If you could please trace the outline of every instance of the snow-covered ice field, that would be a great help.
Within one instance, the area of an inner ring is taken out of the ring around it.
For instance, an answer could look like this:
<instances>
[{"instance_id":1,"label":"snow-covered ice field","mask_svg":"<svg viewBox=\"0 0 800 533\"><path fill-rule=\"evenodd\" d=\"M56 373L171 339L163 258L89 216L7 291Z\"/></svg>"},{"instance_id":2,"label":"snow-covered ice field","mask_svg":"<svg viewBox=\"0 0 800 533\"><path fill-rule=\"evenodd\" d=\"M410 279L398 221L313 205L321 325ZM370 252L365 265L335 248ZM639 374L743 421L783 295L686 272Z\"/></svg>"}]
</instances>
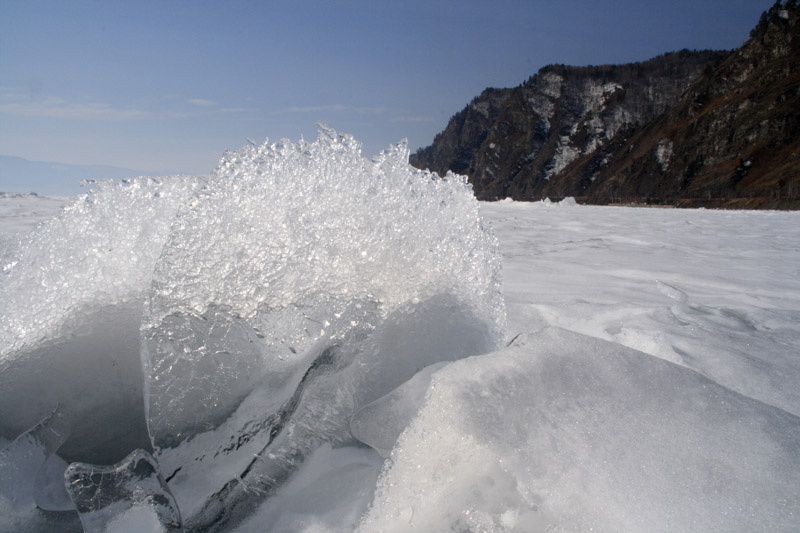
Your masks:
<instances>
[{"instance_id":1,"label":"snow-covered ice field","mask_svg":"<svg viewBox=\"0 0 800 533\"><path fill-rule=\"evenodd\" d=\"M504 202L477 204L459 179L436 181L406 168L402 146L374 167L359 158L349 140L323 134L318 142L247 148L223 161L214 179L179 178L111 185L60 213L73 199L0 196L0 320L0 531L156 531L181 521L188 530L258 532L389 531L800 531L800 213L649 209Z\"/></svg>"}]
</instances>

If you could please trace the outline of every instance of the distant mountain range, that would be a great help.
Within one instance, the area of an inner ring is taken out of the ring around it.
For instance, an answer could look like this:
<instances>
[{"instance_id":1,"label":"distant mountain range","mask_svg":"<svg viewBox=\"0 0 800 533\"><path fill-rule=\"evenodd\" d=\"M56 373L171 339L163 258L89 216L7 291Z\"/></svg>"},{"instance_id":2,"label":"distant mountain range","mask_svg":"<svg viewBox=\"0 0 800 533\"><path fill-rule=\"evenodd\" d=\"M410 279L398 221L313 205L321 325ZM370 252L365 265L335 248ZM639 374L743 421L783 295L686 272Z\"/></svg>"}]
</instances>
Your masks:
<instances>
[{"instance_id":1,"label":"distant mountain range","mask_svg":"<svg viewBox=\"0 0 800 533\"><path fill-rule=\"evenodd\" d=\"M52 162L30 161L20 157L0 155L0 192L12 193L37 192L53 195L70 195L79 194L87 190L80 187L81 180L104 179L122 179L145 175L155 175L150 172L111 166L97 165L74 165Z\"/></svg>"},{"instance_id":2,"label":"distant mountain range","mask_svg":"<svg viewBox=\"0 0 800 533\"><path fill-rule=\"evenodd\" d=\"M518 87L507 89L487 89L453 117L429 147L418 150L411 158L412 165L445 174L448 170L467 175L479 199L535 200L573 196L582 202L595 204L640 203L739 208L800 208L800 40L798 36L799 4L792 0L766 11L745 45L733 52L687 51L666 54L641 63L583 67L548 65Z\"/></svg>"}]
</instances>

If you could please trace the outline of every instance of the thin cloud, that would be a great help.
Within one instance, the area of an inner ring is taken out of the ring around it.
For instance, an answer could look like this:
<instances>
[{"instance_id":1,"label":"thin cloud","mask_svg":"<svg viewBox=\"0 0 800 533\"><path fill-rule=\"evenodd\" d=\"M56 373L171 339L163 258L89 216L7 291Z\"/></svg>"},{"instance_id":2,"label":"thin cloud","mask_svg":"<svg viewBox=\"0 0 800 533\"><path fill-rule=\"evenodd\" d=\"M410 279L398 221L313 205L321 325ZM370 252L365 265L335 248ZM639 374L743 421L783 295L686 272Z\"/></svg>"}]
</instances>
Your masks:
<instances>
[{"instance_id":1,"label":"thin cloud","mask_svg":"<svg viewBox=\"0 0 800 533\"><path fill-rule=\"evenodd\" d=\"M229 107L225 108L215 108L215 103L209 100L193 98L184 101L199 108L189 111L155 111L132 108L119 108L107 103L74 103L68 102L62 98L53 96L40 99L31 99L20 92L4 87L0 89L0 114L27 117L58 119L82 120L121 121L152 119L165 119L185 118L234 113L252 112L252 108Z\"/></svg>"},{"instance_id":2,"label":"thin cloud","mask_svg":"<svg viewBox=\"0 0 800 533\"><path fill-rule=\"evenodd\" d=\"M394 117L389 121L394 122L417 123L430 122L434 121L434 117L414 116L401 116L397 117Z\"/></svg>"},{"instance_id":3,"label":"thin cloud","mask_svg":"<svg viewBox=\"0 0 800 533\"><path fill-rule=\"evenodd\" d=\"M161 116L167 118L185 118L207 116L223 114L238 113L250 112L257 111L253 108L236 108L232 107L230 108L225 108L207 109L184 112L177 112L171 111L163 113Z\"/></svg>"},{"instance_id":4,"label":"thin cloud","mask_svg":"<svg viewBox=\"0 0 800 533\"><path fill-rule=\"evenodd\" d=\"M284 112L291 113L304 113L317 112L340 111L347 111L347 106L336 104L338 105L305 106L296 106L285 109Z\"/></svg>"},{"instance_id":5,"label":"thin cloud","mask_svg":"<svg viewBox=\"0 0 800 533\"><path fill-rule=\"evenodd\" d=\"M187 103L197 106L202 107L211 107L216 105L216 103L210 100L199 98L191 98L186 100Z\"/></svg>"},{"instance_id":6,"label":"thin cloud","mask_svg":"<svg viewBox=\"0 0 800 533\"><path fill-rule=\"evenodd\" d=\"M353 112L361 114L381 114L391 110L390 108L378 106L373 107L363 106L348 106L340 104L335 104L331 105L305 106L295 106L287 108L278 113L307 113L330 112Z\"/></svg>"},{"instance_id":7,"label":"thin cloud","mask_svg":"<svg viewBox=\"0 0 800 533\"><path fill-rule=\"evenodd\" d=\"M233 107L235 108L221 108L211 111L211 113L231 113L252 112L257 110L253 108Z\"/></svg>"},{"instance_id":8,"label":"thin cloud","mask_svg":"<svg viewBox=\"0 0 800 533\"><path fill-rule=\"evenodd\" d=\"M68 103L61 98L55 97L48 97L40 100L16 99L0 102L0 113L18 116L46 118L96 120L136 120L156 117L154 113L137 109L119 109L105 103Z\"/></svg>"}]
</instances>

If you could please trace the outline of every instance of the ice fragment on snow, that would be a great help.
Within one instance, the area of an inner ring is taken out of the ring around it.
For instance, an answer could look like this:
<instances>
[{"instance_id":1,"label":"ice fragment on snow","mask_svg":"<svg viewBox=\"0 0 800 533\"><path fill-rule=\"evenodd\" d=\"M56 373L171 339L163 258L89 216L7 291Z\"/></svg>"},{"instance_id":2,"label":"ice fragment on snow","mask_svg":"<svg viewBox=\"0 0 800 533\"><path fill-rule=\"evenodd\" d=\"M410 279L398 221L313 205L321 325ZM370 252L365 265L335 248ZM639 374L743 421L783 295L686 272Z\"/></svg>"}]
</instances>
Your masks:
<instances>
[{"instance_id":1,"label":"ice fragment on snow","mask_svg":"<svg viewBox=\"0 0 800 533\"><path fill-rule=\"evenodd\" d=\"M384 461L371 449L351 447L332 449L330 445L326 444L321 446L306 459L301 470L286 483L275 496L266 500L234 533L264 533L266 523L270 533L305 533L352 532L357 525L360 517L368 508L371 500L370 487L374 486Z\"/></svg>"},{"instance_id":2,"label":"ice fragment on snow","mask_svg":"<svg viewBox=\"0 0 800 533\"><path fill-rule=\"evenodd\" d=\"M159 519L159 515L153 507L146 505L135 505L124 512L123 511L108 522L104 529L104 533L165 533L167 530Z\"/></svg>"},{"instance_id":3,"label":"ice fragment on snow","mask_svg":"<svg viewBox=\"0 0 800 533\"><path fill-rule=\"evenodd\" d=\"M385 458L389 456L398 438L403 431L413 420L424 401L430 382L432 373L443 367L446 363L437 363L429 366L418 372L410 379L388 394L361 408L352 417L350 423L351 432L358 440L370 446Z\"/></svg>"},{"instance_id":4,"label":"ice fragment on snow","mask_svg":"<svg viewBox=\"0 0 800 533\"><path fill-rule=\"evenodd\" d=\"M52 454L47 459L37 473L34 483L34 499L37 506L41 509L49 511L74 511L75 508L66 489L64 482L64 473L68 466L67 462L56 454Z\"/></svg>"},{"instance_id":5,"label":"ice fragment on snow","mask_svg":"<svg viewBox=\"0 0 800 533\"><path fill-rule=\"evenodd\" d=\"M68 430L65 426L62 412L56 410L34 427L18 437L4 448L0 450L0 497L6 498L14 508L25 510L35 507L35 492L34 482L38 472L48 459L61 446L68 436Z\"/></svg>"},{"instance_id":6,"label":"ice fragment on snow","mask_svg":"<svg viewBox=\"0 0 800 533\"><path fill-rule=\"evenodd\" d=\"M70 496L79 512L85 533L103 533L109 525L123 520L122 515L129 513L132 508L145 507L149 510L143 514L149 515L154 513L162 526L169 528L181 527L180 512L166 483L159 472L157 463L150 454L140 449L133 452L118 464L110 467L104 467L72 462L65 473L65 480Z\"/></svg>"},{"instance_id":7,"label":"ice fragment on snow","mask_svg":"<svg viewBox=\"0 0 800 533\"><path fill-rule=\"evenodd\" d=\"M36 530L37 524L45 522L36 504L40 503L47 505L50 501L37 485L37 481L51 487L54 482L48 475L54 473L46 466L51 464L49 460L68 437L68 432L63 415L59 410L55 410L38 424L0 449L0 531L21 531Z\"/></svg>"}]
</instances>

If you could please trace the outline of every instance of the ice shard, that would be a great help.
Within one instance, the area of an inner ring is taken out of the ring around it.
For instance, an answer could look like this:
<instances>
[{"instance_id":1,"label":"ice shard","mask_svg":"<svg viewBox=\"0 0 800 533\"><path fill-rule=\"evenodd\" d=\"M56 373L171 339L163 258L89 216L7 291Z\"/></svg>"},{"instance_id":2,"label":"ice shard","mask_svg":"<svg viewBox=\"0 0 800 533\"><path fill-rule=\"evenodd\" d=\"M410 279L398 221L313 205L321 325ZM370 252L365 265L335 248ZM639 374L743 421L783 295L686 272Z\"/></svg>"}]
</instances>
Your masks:
<instances>
[{"instance_id":1,"label":"ice shard","mask_svg":"<svg viewBox=\"0 0 800 533\"><path fill-rule=\"evenodd\" d=\"M150 454L143 450L135 450L117 465L106 467L77 463L70 464L63 476L71 498L80 515L85 533L104 533L109 525L118 520L132 509L143 509L148 514L155 515L162 526L173 529L181 526L180 512L166 483L159 472L157 463Z\"/></svg>"},{"instance_id":2,"label":"ice shard","mask_svg":"<svg viewBox=\"0 0 800 533\"><path fill-rule=\"evenodd\" d=\"M416 373L412 378L401 385L388 394L360 408L352 417L350 423L350 428L354 437L373 448L384 458L388 458L398 438L402 432L411 422L422 406L431 380L431 375L445 364L439 363L430 366Z\"/></svg>"},{"instance_id":3,"label":"ice shard","mask_svg":"<svg viewBox=\"0 0 800 533\"><path fill-rule=\"evenodd\" d=\"M0 450L0 531L37 531L49 522L54 523L58 521L57 516L53 521L41 513L42 507L51 507L50 511L66 509L52 509L58 505L47 506L48 503L57 502L63 503L63 493L51 488L59 481L53 481L52 473L58 474L58 460L54 454L70 435L63 413L56 409L36 425ZM65 530L69 529L69 517L59 517L68 523L63 524ZM49 487L52 499L41 488ZM36 486L39 481L43 487Z\"/></svg>"},{"instance_id":4,"label":"ice shard","mask_svg":"<svg viewBox=\"0 0 800 533\"><path fill-rule=\"evenodd\" d=\"M143 386L140 358L139 337L144 298L150 287L152 270L179 205L187 200L189 191L202 185L202 178L174 177L98 182L94 189L26 237L5 272L0 284L0 435L12 440L59 406L71 434L60 451L65 460L109 464L119 461L137 447L149 447L142 402Z\"/></svg>"}]
</instances>

